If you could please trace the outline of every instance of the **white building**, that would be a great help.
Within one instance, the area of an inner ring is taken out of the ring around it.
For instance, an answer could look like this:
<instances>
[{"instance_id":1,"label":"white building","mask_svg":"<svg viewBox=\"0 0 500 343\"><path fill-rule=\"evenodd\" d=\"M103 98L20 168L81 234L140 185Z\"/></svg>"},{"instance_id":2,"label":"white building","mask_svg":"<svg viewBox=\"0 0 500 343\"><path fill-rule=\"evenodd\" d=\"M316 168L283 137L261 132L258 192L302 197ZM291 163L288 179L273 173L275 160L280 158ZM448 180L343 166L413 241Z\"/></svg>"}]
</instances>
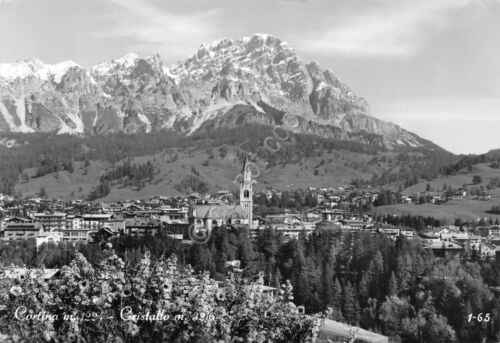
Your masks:
<instances>
[{"instance_id":1,"label":"white building","mask_svg":"<svg viewBox=\"0 0 500 343\"><path fill-rule=\"evenodd\" d=\"M59 231L51 231L47 232L43 232L39 234L36 238L36 243L37 249L41 244L46 243L59 243L63 238L63 232Z\"/></svg>"},{"instance_id":2,"label":"white building","mask_svg":"<svg viewBox=\"0 0 500 343\"><path fill-rule=\"evenodd\" d=\"M42 226L44 231L49 231L56 230L63 231L66 227L66 214L59 212L55 212L53 213L37 213L33 214L34 221L40 223Z\"/></svg>"}]
</instances>

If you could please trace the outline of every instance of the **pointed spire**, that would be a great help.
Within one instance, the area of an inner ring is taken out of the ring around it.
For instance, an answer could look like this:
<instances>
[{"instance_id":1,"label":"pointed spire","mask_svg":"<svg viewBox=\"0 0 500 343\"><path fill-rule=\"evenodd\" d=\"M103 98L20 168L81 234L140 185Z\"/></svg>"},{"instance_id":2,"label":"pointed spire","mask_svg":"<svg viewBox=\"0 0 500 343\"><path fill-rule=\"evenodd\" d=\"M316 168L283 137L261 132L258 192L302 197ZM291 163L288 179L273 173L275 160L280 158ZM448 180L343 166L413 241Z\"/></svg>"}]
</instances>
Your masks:
<instances>
[{"instance_id":1,"label":"pointed spire","mask_svg":"<svg viewBox=\"0 0 500 343\"><path fill-rule=\"evenodd\" d=\"M245 170L247 165L247 154L245 154L243 165L241 172L244 175L245 174Z\"/></svg>"}]
</instances>

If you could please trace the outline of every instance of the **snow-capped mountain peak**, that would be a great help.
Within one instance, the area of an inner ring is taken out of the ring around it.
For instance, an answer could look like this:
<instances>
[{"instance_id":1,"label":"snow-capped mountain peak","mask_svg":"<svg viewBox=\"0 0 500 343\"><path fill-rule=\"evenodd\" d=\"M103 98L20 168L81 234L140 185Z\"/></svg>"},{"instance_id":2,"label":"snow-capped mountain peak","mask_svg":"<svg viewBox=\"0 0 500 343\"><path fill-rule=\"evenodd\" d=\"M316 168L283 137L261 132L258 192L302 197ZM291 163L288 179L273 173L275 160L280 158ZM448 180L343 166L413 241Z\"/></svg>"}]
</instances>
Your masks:
<instances>
[{"instance_id":1,"label":"snow-capped mountain peak","mask_svg":"<svg viewBox=\"0 0 500 343\"><path fill-rule=\"evenodd\" d=\"M245 73L259 73L267 67L278 64L282 61L288 58L297 58L294 50L290 48L288 44L275 36L264 34L256 34L249 37L244 37L236 40L226 39L221 39L209 44L202 44L196 53L184 61L171 66L168 70L170 74L179 77L200 78L204 79L220 73L226 74L232 71L236 72L240 70Z\"/></svg>"},{"instance_id":2,"label":"snow-capped mountain peak","mask_svg":"<svg viewBox=\"0 0 500 343\"><path fill-rule=\"evenodd\" d=\"M157 53L153 53L146 57L142 57L134 53L129 53L119 58L111 61L103 63L97 65L92 68L92 74L97 78L107 77L111 75L118 75L121 77L128 76L140 63L140 61L145 61L155 67L154 68L159 70L163 68L161 56Z\"/></svg>"},{"instance_id":3,"label":"snow-capped mountain peak","mask_svg":"<svg viewBox=\"0 0 500 343\"><path fill-rule=\"evenodd\" d=\"M126 67L128 67L132 66L135 62L136 60L140 58L139 55L138 55L134 53L129 53L115 60L114 61L118 64L120 64Z\"/></svg>"},{"instance_id":4,"label":"snow-capped mountain peak","mask_svg":"<svg viewBox=\"0 0 500 343\"><path fill-rule=\"evenodd\" d=\"M119 69L129 69L133 67L138 59L140 58L138 54L133 53L129 53L121 57L113 60L109 62L105 62L97 65L92 68L92 74L103 75L109 74Z\"/></svg>"},{"instance_id":5,"label":"snow-capped mountain peak","mask_svg":"<svg viewBox=\"0 0 500 343\"><path fill-rule=\"evenodd\" d=\"M53 77L55 82L59 83L66 72L71 68L75 67L82 68L78 64L70 60L65 61L55 64L45 64L40 59L34 58L30 58L11 63L0 63L0 77L8 81L13 81L18 78L22 79L30 76L34 76L46 82L51 77Z\"/></svg>"},{"instance_id":6,"label":"snow-capped mountain peak","mask_svg":"<svg viewBox=\"0 0 500 343\"><path fill-rule=\"evenodd\" d=\"M352 139L372 144L366 140L375 137L388 146L397 145L419 146L423 144L418 137L393 124L381 121L370 116L367 102L356 94L330 71L322 68L316 62L304 63L291 46L279 38L268 34L257 34L233 40L225 38L201 46L196 52L184 61L165 67L159 54L155 53L146 57L130 54L95 66L88 73L71 60L50 66L35 58L10 64L0 64L0 131L33 131L80 132L91 134L148 132L163 129L173 129L186 134L209 128L230 127L252 123L264 125L278 124L280 115L286 113L295 118L293 131L341 139Z\"/></svg>"}]
</instances>

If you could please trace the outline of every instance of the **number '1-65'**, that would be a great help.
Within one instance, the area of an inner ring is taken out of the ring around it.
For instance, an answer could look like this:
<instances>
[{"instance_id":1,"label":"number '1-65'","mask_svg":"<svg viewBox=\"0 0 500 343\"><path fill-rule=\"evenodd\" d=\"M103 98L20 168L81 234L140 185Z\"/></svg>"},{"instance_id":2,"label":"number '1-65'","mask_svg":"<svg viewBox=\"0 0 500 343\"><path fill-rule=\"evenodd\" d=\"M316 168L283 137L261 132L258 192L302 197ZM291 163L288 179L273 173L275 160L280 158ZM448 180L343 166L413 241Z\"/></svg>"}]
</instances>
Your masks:
<instances>
[{"instance_id":1,"label":"number '1-65'","mask_svg":"<svg viewBox=\"0 0 500 343\"><path fill-rule=\"evenodd\" d=\"M482 314L484 313L480 313L476 316L472 315L474 314L469 314L468 317L468 322L470 322L474 319L478 322L488 322L491 320L490 315L490 313Z\"/></svg>"}]
</instances>

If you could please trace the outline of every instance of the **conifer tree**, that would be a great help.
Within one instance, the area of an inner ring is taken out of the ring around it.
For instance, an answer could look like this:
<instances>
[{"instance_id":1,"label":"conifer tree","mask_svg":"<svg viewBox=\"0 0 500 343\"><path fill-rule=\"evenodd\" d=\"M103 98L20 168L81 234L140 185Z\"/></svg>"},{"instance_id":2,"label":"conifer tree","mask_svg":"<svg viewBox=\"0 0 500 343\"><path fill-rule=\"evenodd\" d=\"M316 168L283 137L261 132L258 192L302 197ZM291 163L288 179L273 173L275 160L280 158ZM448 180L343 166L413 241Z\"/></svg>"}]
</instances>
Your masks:
<instances>
[{"instance_id":1,"label":"conifer tree","mask_svg":"<svg viewBox=\"0 0 500 343\"><path fill-rule=\"evenodd\" d=\"M343 297L343 312L344 316L349 323L354 324L359 320L359 311L358 313L359 306L356 299L355 290L349 280L344 288Z\"/></svg>"},{"instance_id":2,"label":"conifer tree","mask_svg":"<svg viewBox=\"0 0 500 343\"><path fill-rule=\"evenodd\" d=\"M382 294L381 293L381 289L380 285L382 280L384 268L384 264L382 254L378 250L373 259L370 263L367 273L368 274L370 287L369 290L370 296L380 298Z\"/></svg>"},{"instance_id":3,"label":"conifer tree","mask_svg":"<svg viewBox=\"0 0 500 343\"><path fill-rule=\"evenodd\" d=\"M333 296L331 304L332 313L331 314L331 319L341 321L345 320L342 313L343 309L343 293L341 285L338 278L335 278L335 281L333 287Z\"/></svg>"},{"instance_id":4,"label":"conifer tree","mask_svg":"<svg viewBox=\"0 0 500 343\"><path fill-rule=\"evenodd\" d=\"M398 291L397 280L395 276L394 271L392 271L391 274L388 285L388 292L387 292L389 296L397 295L398 293Z\"/></svg>"},{"instance_id":5,"label":"conifer tree","mask_svg":"<svg viewBox=\"0 0 500 343\"><path fill-rule=\"evenodd\" d=\"M334 291L333 278L333 261L331 257L328 257L323 264L323 269L321 274L322 284L322 292L321 296L323 300L324 305L330 304L333 300Z\"/></svg>"}]
</instances>

